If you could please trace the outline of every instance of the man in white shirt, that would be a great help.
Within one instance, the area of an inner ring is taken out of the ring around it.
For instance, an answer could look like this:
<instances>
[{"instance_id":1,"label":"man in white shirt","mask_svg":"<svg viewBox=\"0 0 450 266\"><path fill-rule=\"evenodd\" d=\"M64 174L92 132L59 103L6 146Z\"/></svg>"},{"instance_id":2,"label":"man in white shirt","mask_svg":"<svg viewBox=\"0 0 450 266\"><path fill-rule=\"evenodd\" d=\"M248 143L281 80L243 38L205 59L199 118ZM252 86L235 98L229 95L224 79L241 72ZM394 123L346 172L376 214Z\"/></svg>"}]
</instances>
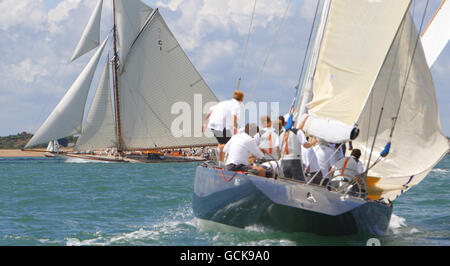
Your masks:
<instances>
[{"instance_id":1,"label":"man in white shirt","mask_svg":"<svg viewBox=\"0 0 450 266\"><path fill-rule=\"evenodd\" d=\"M213 133L219 143L218 147L220 151L219 157L219 161L222 162L223 160L223 148L226 143L230 140L233 134L237 134L238 129L237 124L240 114L241 105L244 99L244 94L242 91L236 90L233 95L233 99L221 102L210 108L209 112L206 116L205 121L202 127L202 132L204 132L207 127L212 130Z\"/></svg>"},{"instance_id":2,"label":"man in white shirt","mask_svg":"<svg viewBox=\"0 0 450 266\"><path fill-rule=\"evenodd\" d=\"M334 154L335 150L335 149L330 148L327 142L320 140L318 145L314 147L314 151L317 157L321 171L322 175L325 179L324 183L323 181L323 185L327 184L329 180L329 176L328 174L332 168L332 167L336 162Z\"/></svg>"},{"instance_id":3,"label":"man in white shirt","mask_svg":"<svg viewBox=\"0 0 450 266\"><path fill-rule=\"evenodd\" d=\"M364 173L364 169L362 163L359 159L361 155L361 151L359 149L356 149L352 150L351 156L344 157L333 165L333 170L338 171L340 172L338 173L335 172L335 176L337 174L349 176L359 176L363 174Z\"/></svg>"},{"instance_id":4,"label":"man in white shirt","mask_svg":"<svg viewBox=\"0 0 450 266\"><path fill-rule=\"evenodd\" d=\"M333 166L333 171L335 178L333 178L333 183L345 181L348 183L352 183L356 181L358 183L362 193L364 194L366 190L366 184L364 176L364 168L361 161L359 159L361 155L361 151L358 149L353 149L351 155L351 156L344 157L335 164ZM359 191L358 186L352 186L350 191L354 193L358 193Z\"/></svg>"},{"instance_id":5,"label":"man in white shirt","mask_svg":"<svg viewBox=\"0 0 450 266\"><path fill-rule=\"evenodd\" d=\"M224 147L223 151L229 155L226 162L226 169L230 171L247 171L253 169L257 171L259 176L265 177L266 173L264 168L254 166L250 166L249 161L250 154L254 154L252 155L261 160L264 156L265 150L259 148L256 144L255 139L250 136L251 126L250 124L247 124L245 128L245 132L233 136Z\"/></svg>"},{"instance_id":6,"label":"man in white shirt","mask_svg":"<svg viewBox=\"0 0 450 266\"><path fill-rule=\"evenodd\" d=\"M282 133L280 137L281 147L281 163L280 163L282 171L285 177L303 181L305 181L304 173L301 160L302 154L302 148L310 148L316 143L314 142L308 143L302 129L304 125L304 121L298 129L294 128L287 129Z\"/></svg>"},{"instance_id":7,"label":"man in white shirt","mask_svg":"<svg viewBox=\"0 0 450 266\"><path fill-rule=\"evenodd\" d=\"M322 175L317 158L314 152L313 148L302 148L302 160L306 175L309 178L313 178L314 176L314 180L310 183L319 184L322 178Z\"/></svg>"},{"instance_id":8,"label":"man in white shirt","mask_svg":"<svg viewBox=\"0 0 450 266\"><path fill-rule=\"evenodd\" d=\"M270 116L262 116L260 120L262 128L259 135L258 143L257 143L259 147L267 151L263 159L270 160L277 160L281 157L280 148L280 142L279 137L272 126L272 122Z\"/></svg>"}]
</instances>

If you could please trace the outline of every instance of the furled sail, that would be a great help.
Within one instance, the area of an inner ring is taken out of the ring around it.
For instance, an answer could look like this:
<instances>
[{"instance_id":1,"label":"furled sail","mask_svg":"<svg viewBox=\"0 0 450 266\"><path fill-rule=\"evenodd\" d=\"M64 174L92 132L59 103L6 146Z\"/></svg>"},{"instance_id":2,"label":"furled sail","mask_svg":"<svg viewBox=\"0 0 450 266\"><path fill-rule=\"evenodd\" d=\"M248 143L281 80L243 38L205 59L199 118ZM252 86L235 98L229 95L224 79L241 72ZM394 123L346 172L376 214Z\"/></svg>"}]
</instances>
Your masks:
<instances>
[{"instance_id":1,"label":"furled sail","mask_svg":"<svg viewBox=\"0 0 450 266\"><path fill-rule=\"evenodd\" d=\"M203 145L216 143L215 139L194 135L195 127L190 130L191 135L174 136L171 131L172 123L180 114L172 114L172 107L174 103L180 102L184 106L188 105L190 113L186 116L192 123L186 126L195 125L196 118L201 120L203 108L200 103L194 106L195 94L201 95L201 99L204 104L210 102L217 102L217 99L190 61L164 21L158 10L156 10L136 41L129 51L123 70L118 76L121 125L121 141L124 149L136 149L172 147ZM197 109L200 113L199 117L195 117Z\"/></svg>"},{"instance_id":2,"label":"furled sail","mask_svg":"<svg viewBox=\"0 0 450 266\"><path fill-rule=\"evenodd\" d=\"M95 48L100 44L100 28L102 8L103 0L99 0L95 9L89 20L87 25L77 46L71 59L72 62L83 55Z\"/></svg>"},{"instance_id":3,"label":"furled sail","mask_svg":"<svg viewBox=\"0 0 450 266\"><path fill-rule=\"evenodd\" d=\"M317 117L337 120L351 126L357 121L366 100L371 90L384 59L388 51L403 17L409 6L411 0L399 0L395 1L387 0L370 1L352 0L331 1L331 9L323 38L315 75L313 83L313 99L308 105L309 113Z\"/></svg>"},{"instance_id":4,"label":"furled sail","mask_svg":"<svg viewBox=\"0 0 450 266\"><path fill-rule=\"evenodd\" d=\"M81 132L82 121L86 102L89 90L95 71L103 50L107 42L107 38L102 45L84 69L68 91L33 137L26 146L27 148L47 142L55 139L59 139L65 137Z\"/></svg>"},{"instance_id":5,"label":"furled sail","mask_svg":"<svg viewBox=\"0 0 450 266\"><path fill-rule=\"evenodd\" d=\"M450 6L449 1L444 0L441 5L439 9L431 21L424 33L422 37L422 42L426 57L427 61L429 67L431 67L439 56L442 51L446 46L450 38Z\"/></svg>"},{"instance_id":6,"label":"furled sail","mask_svg":"<svg viewBox=\"0 0 450 266\"><path fill-rule=\"evenodd\" d=\"M139 0L116 0L116 5L117 23L119 39L118 38L119 46L119 56L121 64L125 63L129 51L133 43L150 15L154 10Z\"/></svg>"},{"instance_id":7,"label":"furled sail","mask_svg":"<svg viewBox=\"0 0 450 266\"><path fill-rule=\"evenodd\" d=\"M115 129L113 110L111 98L110 78L109 69L109 57L107 57L99 83L92 103L82 129L82 133L78 139L78 140L74 149L82 151L103 149L116 147L117 143Z\"/></svg>"},{"instance_id":8,"label":"furled sail","mask_svg":"<svg viewBox=\"0 0 450 266\"><path fill-rule=\"evenodd\" d=\"M449 147L446 136L442 133L433 81L420 41L415 52L418 34L411 16L406 16L404 23L400 29L377 79L371 94L358 121L361 132L360 136L353 143L353 147L361 149L362 153L366 155L363 159L366 166L382 106L384 109L376 140L371 164L373 164L388 142L392 141L390 153L370 170L368 174L368 180L370 196L374 199L381 197L392 201L399 195L421 181L435 165L446 153ZM393 133L392 140L390 136L394 117L396 117L399 104L401 107ZM405 83L406 87L403 100L400 100ZM411 70L406 83L406 76L411 65ZM385 95L387 100L383 106Z\"/></svg>"}]
</instances>

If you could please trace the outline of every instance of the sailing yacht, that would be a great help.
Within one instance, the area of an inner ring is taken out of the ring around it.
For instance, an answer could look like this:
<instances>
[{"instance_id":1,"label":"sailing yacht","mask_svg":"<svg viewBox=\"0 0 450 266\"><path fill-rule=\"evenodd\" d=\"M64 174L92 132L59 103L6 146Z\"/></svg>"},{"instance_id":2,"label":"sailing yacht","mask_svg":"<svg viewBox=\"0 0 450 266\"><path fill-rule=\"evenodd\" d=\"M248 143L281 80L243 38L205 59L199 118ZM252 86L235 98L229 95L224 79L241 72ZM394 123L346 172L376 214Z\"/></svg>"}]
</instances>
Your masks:
<instances>
[{"instance_id":1,"label":"sailing yacht","mask_svg":"<svg viewBox=\"0 0 450 266\"><path fill-rule=\"evenodd\" d=\"M49 157L51 158L56 157L55 153L56 154L60 153L60 146L58 140L51 140L48 145L45 153L44 154L45 157Z\"/></svg>"},{"instance_id":2,"label":"sailing yacht","mask_svg":"<svg viewBox=\"0 0 450 266\"><path fill-rule=\"evenodd\" d=\"M309 60L303 78L301 94L297 95L299 100L291 110L290 123L304 124L303 130L308 135L328 142L346 144L351 142L353 147L362 150L365 186L359 185L355 176L335 187L292 180L281 176L277 178L261 178L248 173L227 171L210 162L197 167L194 183L193 210L199 221L210 221L241 228L253 225L259 225L286 232L307 232L326 235L370 234L381 235L386 233L392 213L395 199L422 181L449 150L447 139L442 133L433 81L422 45L410 11L411 0L382 0L372 1L350 0L325 0L320 2L318 21L312 46L308 53ZM330 182L348 177L329 172Z\"/></svg>"},{"instance_id":3,"label":"sailing yacht","mask_svg":"<svg viewBox=\"0 0 450 266\"><path fill-rule=\"evenodd\" d=\"M100 28L102 13L103 0L99 0L93 12L71 59L76 60L95 48L99 47L87 65L65 95L25 147L29 148L56 139L79 134L73 153L66 153L62 155L87 159L98 160L144 162L153 161L156 151L164 149L176 149L217 145L214 138L190 136L176 137L171 132L171 123L177 116L171 112L172 104L183 101L193 107L195 95L201 95L203 102L217 102L217 99L193 65L168 27L158 9L154 10L139 0L113 0L113 14L114 22L111 26L112 37L108 36L100 45ZM102 72L95 95L84 122L83 121L86 104L93 77L105 48L109 43L112 56L106 55ZM163 160L159 156L157 161L187 161L183 158L171 158L167 156ZM194 122L194 112L191 117Z\"/></svg>"}]
</instances>

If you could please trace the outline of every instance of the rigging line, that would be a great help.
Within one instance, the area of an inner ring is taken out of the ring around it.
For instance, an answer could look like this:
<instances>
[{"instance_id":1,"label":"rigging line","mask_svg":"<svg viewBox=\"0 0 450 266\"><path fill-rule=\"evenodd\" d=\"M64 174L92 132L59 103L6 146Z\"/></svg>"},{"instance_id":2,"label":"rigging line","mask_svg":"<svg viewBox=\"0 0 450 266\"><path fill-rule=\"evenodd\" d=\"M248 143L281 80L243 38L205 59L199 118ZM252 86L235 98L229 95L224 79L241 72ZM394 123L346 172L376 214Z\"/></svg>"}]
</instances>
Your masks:
<instances>
[{"instance_id":1,"label":"rigging line","mask_svg":"<svg viewBox=\"0 0 450 266\"><path fill-rule=\"evenodd\" d=\"M433 22L437 15L441 10L446 1L447 0L443 0L440 6L433 16L431 20L429 22L427 26L421 35L421 39L423 37Z\"/></svg>"},{"instance_id":2,"label":"rigging line","mask_svg":"<svg viewBox=\"0 0 450 266\"><path fill-rule=\"evenodd\" d=\"M296 92L290 111L291 114L292 112L298 98L299 90L302 80L303 78L304 80L304 69L306 62L306 60L308 56L308 52L311 45L312 37L314 30L314 26L316 23L320 2L321 1L317 1L316 10L315 9L315 14L311 28L311 30L309 36L307 45L304 56L299 79L297 84L295 88L296 88Z\"/></svg>"},{"instance_id":3,"label":"rigging line","mask_svg":"<svg viewBox=\"0 0 450 266\"><path fill-rule=\"evenodd\" d=\"M265 60L261 69L258 75L257 81L256 81L255 85L251 91L250 91L248 99L251 99L254 91L258 85L262 77L262 74L264 70L269 58L274 46L285 19L288 11L292 2L292 0L289 0L288 4L281 19L281 21L279 26L276 32L270 48L268 53L266 56Z\"/></svg>"},{"instance_id":4,"label":"rigging line","mask_svg":"<svg viewBox=\"0 0 450 266\"><path fill-rule=\"evenodd\" d=\"M255 0L254 3L252 15L250 23L249 29L245 46L244 51L242 63L240 71L240 75L238 80L237 89L237 91L240 87L240 85L244 68L245 66L246 59L248 48L249 41L251 33L252 27L253 29L253 24L256 8L257 0Z\"/></svg>"}]
</instances>

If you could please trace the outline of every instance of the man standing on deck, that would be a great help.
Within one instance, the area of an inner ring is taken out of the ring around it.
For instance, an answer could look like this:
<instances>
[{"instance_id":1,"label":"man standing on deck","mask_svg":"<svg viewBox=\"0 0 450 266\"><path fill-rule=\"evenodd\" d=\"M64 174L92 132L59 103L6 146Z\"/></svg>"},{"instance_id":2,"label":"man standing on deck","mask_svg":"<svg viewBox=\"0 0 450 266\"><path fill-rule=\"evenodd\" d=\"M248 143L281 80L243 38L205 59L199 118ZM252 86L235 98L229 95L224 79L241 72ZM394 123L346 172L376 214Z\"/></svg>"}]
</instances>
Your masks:
<instances>
[{"instance_id":1,"label":"man standing on deck","mask_svg":"<svg viewBox=\"0 0 450 266\"><path fill-rule=\"evenodd\" d=\"M262 116L260 120L262 128L260 134L259 147L268 151L264 158L268 160L277 160L281 157L280 149L280 145L279 136L272 127L272 122L270 116L264 115L266 116Z\"/></svg>"},{"instance_id":2,"label":"man standing on deck","mask_svg":"<svg viewBox=\"0 0 450 266\"><path fill-rule=\"evenodd\" d=\"M282 133L280 137L281 143L281 169L285 177L290 178L297 180L305 181L304 173L301 160L302 154L302 147L306 148L310 148L316 143L316 139L310 143L307 141L302 129L306 120L297 128L288 128ZM295 122L291 123L295 125Z\"/></svg>"},{"instance_id":3,"label":"man standing on deck","mask_svg":"<svg viewBox=\"0 0 450 266\"><path fill-rule=\"evenodd\" d=\"M202 127L202 132L204 132L207 127L211 129L214 135L219 143L218 148L220 152L219 155L219 165L223 160L223 149L226 143L230 140L232 136L238 133L237 121L238 121L240 114L241 105L244 99L244 94L241 90L236 90L233 95L233 99L220 102L211 108L206 116L205 121Z\"/></svg>"}]
</instances>

